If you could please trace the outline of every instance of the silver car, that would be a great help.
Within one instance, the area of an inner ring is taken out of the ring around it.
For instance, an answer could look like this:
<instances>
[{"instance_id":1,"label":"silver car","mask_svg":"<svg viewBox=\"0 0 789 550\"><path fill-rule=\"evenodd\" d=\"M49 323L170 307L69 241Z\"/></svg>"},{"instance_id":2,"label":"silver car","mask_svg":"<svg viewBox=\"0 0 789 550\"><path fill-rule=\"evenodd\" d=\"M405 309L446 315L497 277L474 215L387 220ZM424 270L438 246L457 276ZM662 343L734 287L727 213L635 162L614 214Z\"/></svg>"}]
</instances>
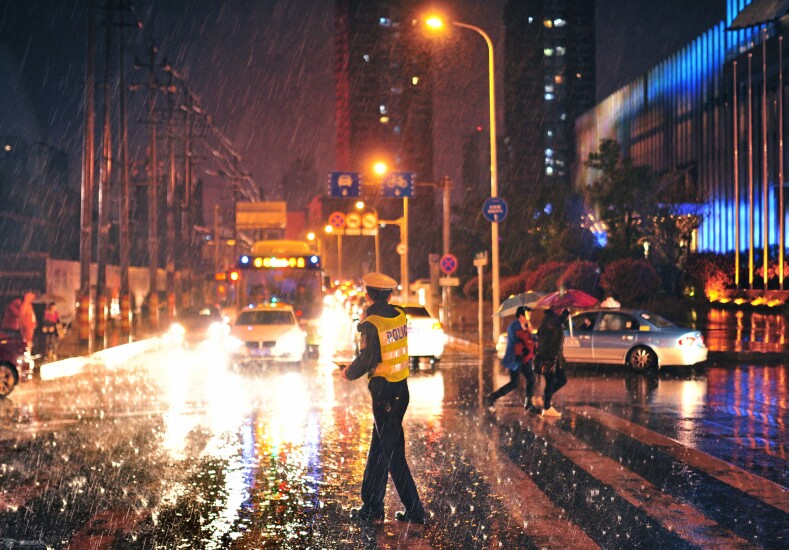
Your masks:
<instances>
[{"instance_id":1,"label":"silver car","mask_svg":"<svg viewBox=\"0 0 789 550\"><path fill-rule=\"evenodd\" d=\"M707 361L708 350L699 331L680 327L657 315L643 310L619 309L594 309L577 313L570 318L572 325L572 336L566 327L563 351L566 362L627 365L639 372L674 365L688 366Z\"/></svg>"}]
</instances>

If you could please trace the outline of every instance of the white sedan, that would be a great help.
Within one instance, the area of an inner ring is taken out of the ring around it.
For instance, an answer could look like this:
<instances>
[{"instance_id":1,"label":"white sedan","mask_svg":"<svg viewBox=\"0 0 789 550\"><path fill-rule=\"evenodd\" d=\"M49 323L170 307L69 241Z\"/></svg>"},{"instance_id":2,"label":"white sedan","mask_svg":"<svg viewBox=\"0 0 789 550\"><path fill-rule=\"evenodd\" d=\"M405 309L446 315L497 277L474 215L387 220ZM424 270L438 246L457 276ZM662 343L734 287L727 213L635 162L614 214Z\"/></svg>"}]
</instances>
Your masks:
<instances>
[{"instance_id":1,"label":"white sedan","mask_svg":"<svg viewBox=\"0 0 789 550\"><path fill-rule=\"evenodd\" d=\"M231 356L236 364L256 363L267 361L290 362L302 362L307 348L307 334L300 326L292 306L285 304L271 304L241 310L230 332L231 348Z\"/></svg>"},{"instance_id":2,"label":"white sedan","mask_svg":"<svg viewBox=\"0 0 789 550\"><path fill-rule=\"evenodd\" d=\"M431 315L425 307L419 304L405 304L400 306L405 310L407 320L408 340L408 353L414 367L418 367L419 357L425 357L429 359L431 366L435 366L443 354L446 341L446 337L441 323Z\"/></svg>"}]
</instances>

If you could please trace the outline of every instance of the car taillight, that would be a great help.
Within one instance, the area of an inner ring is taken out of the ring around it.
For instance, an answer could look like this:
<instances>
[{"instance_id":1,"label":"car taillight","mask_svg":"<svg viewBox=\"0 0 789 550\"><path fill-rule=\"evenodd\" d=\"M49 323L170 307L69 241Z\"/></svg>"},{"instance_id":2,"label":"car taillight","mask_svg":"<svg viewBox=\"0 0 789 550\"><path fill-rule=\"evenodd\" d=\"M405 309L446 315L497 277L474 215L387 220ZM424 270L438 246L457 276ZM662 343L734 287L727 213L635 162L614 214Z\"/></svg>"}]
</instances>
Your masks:
<instances>
[{"instance_id":1,"label":"car taillight","mask_svg":"<svg viewBox=\"0 0 789 550\"><path fill-rule=\"evenodd\" d=\"M690 347L703 344L703 339L699 336L688 335L683 337L679 340L679 345L683 347Z\"/></svg>"}]
</instances>

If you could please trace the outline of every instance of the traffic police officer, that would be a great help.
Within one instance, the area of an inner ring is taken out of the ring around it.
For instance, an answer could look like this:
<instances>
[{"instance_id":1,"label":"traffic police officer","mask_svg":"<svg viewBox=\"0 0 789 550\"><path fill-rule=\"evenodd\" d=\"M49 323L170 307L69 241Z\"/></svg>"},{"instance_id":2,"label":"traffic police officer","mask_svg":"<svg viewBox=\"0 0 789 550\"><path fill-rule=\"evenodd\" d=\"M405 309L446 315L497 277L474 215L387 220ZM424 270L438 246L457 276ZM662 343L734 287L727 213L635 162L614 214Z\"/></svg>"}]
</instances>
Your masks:
<instances>
[{"instance_id":1,"label":"traffic police officer","mask_svg":"<svg viewBox=\"0 0 789 550\"><path fill-rule=\"evenodd\" d=\"M366 374L369 380L368 387L371 394L374 420L370 446L361 489L362 507L351 509L351 517L364 521L382 521L384 517L384 500L388 474L390 474L405 510L395 513L396 520L424 524L426 515L405 457L405 442L402 421L409 403L408 374L407 322L404 309L388 304L393 290L397 285L395 280L381 273L369 273L363 277L367 299L371 304L366 311L366 316L357 329L361 334L361 350L359 356L348 366L342 369L341 375L347 380L354 380Z\"/></svg>"}]
</instances>

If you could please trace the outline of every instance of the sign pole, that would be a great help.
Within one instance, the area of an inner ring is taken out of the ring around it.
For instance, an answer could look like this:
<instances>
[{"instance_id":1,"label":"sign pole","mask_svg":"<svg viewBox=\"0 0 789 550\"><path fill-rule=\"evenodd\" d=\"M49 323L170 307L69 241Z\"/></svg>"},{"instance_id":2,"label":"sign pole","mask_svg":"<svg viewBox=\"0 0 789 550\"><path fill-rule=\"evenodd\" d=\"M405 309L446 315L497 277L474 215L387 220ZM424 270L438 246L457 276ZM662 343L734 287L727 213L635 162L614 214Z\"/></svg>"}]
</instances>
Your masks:
<instances>
[{"instance_id":1,"label":"sign pole","mask_svg":"<svg viewBox=\"0 0 789 550\"><path fill-rule=\"evenodd\" d=\"M403 235L403 242L405 246L405 250L402 256L402 278L401 282L403 287L402 295L404 304L409 302L409 265L408 261L409 249L408 226L408 205L409 201L408 197L403 197L403 223L401 227Z\"/></svg>"},{"instance_id":2,"label":"sign pole","mask_svg":"<svg viewBox=\"0 0 789 550\"><path fill-rule=\"evenodd\" d=\"M337 237L337 248L338 252L337 269L337 274L338 280L342 283L343 279L342 274L342 235L338 234Z\"/></svg>"}]
</instances>

